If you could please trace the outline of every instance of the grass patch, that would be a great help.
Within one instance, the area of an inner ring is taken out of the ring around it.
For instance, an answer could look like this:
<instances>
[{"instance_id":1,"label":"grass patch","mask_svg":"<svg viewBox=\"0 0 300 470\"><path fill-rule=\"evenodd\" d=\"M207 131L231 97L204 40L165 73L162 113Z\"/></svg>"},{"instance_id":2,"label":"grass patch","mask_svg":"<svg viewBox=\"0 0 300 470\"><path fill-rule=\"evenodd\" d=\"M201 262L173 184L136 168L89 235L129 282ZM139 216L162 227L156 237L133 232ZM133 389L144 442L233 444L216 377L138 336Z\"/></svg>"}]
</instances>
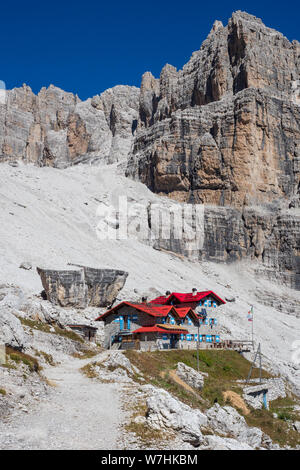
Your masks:
<instances>
[{"instance_id":1,"label":"grass patch","mask_svg":"<svg viewBox=\"0 0 300 470\"><path fill-rule=\"evenodd\" d=\"M16 370L17 368L14 364L6 362L7 363L1 364L1 368L2 367L9 369Z\"/></svg>"},{"instance_id":2,"label":"grass patch","mask_svg":"<svg viewBox=\"0 0 300 470\"><path fill-rule=\"evenodd\" d=\"M6 394L6 390L2 388L0 388L0 395L5 396Z\"/></svg>"},{"instance_id":3,"label":"grass patch","mask_svg":"<svg viewBox=\"0 0 300 470\"><path fill-rule=\"evenodd\" d=\"M277 413L280 420L281 419L282 419L286 421L290 420L297 421L300 419L300 416L299 411L295 411L294 407L295 407L297 399L297 398L291 394L290 395L285 397L286 398L279 398L271 402L270 403L270 409L273 413Z\"/></svg>"},{"instance_id":4,"label":"grass patch","mask_svg":"<svg viewBox=\"0 0 300 470\"><path fill-rule=\"evenodd\" d=\"M81 368L80 369L80 370L83 374L89 378L97 378L98 376L94 368L95 366L95 364L89 363L87 364Z\"/></svg>"},{"instance_id":5,"label":"grass patch","mask_svg":"<svg viewBox=\"0 0 300 470\"><path fill-rule=\"evenodd\" d=\"M20 322L24 325L29 327L32 329L41 331L46 333L59 335L74 341L76 341L82 344L86 343L85 342L83 338L79 335L73 331L61 328L56 325L50 325L39 321L33 320L27 318L19 317Z\"/></svg>"},{"instance_id":6,"label":"grass patch","mask_svg":"<svg viewBox=\"0 0 300 470\"><path fill-rule=\"evenodd\" d=\"M91 349L83 349L82 351L78 352L74 352L72 355L73 357L81 359L87 359L92 358L99 354L102 350L103 352L103 348L99 347L96 348L98 349L89 350Z\"/></svg>"},{"instance_id":7,"label":"grass patch","mask_svg":"<svg viewBox=\"0 0 300 470\"><path fill-rule=\"evenodd\" d=\"M23 364L28 367L30 372L35 372L39 373L42 369L37 359L29 355L16 350L10 347L6 347L6 353L9 360L14 362L17 364Z\"/></svg>"},{"instance_id":8,"label":"grass patch","mask_svg":"<svg viewBox=\"0 0 300 470\"><path fill-rule=\"evenodd\" d=\"M27 326L33 329L45 332L46 333L51 333L50 328L52 327L48 324L44 323L34 320L28 319L29 318L18 317L21 323L25 326Z\"/></svg>"},{"instance_id":9,"label":"grass patch","mask_svg":"<svg viewBox=\"0 0 300 470\"><path fill-rule=\"evenodd\" d=\"M284 419L279 419L274 418L271 410L262 409L260 410L252 410L250 414L246 416L244 416L247 423L250 426L258 427L264 432L271 437L272 440L280 445L280 446L289 445L293 447L300 444L300 440L299 433L291 428L290 423Z\"/></svg>"}]
</instances>

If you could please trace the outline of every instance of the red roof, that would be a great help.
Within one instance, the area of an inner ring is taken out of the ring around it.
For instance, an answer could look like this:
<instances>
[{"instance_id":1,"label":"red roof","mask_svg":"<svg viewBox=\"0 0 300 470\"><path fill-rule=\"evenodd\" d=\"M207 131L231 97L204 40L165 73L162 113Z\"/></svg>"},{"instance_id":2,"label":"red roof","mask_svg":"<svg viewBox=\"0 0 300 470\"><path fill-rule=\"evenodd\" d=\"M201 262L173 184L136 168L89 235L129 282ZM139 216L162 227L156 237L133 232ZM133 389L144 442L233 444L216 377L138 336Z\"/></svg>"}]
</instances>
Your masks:
<instances>
[{"instance_id":1,"label":"red roof","mask_svg":"<svg viewBox=\"0 0 300 470\"><path fill-rule=\"evenodd\" d=\"M177 313L180 318L184 318L188 315L186 314L192 314L190 315L197 319L198 319L198 316L191 307L179 307L175 306L174 309Z\"/></svg>"},{"instance_id":2,"label":"red roof","mask_svg":"<svg viewBox=\"0 0 300 470\"><path fill-rule=\"evenodd\" d=\"M211 291L206 291L198 292L194 295L193 293L178 293L174 292L169 295L168 297L162 296L156 298L151 301L150 303L157 305L165 305L170 304L170 302L174 299L175 299L181 303L185 303L198 302L206 297L210 295L216 299L216 300L222 304L225 304L225 301L212 291L210 290Z\"/></svg>"},{"instance_id":3,"label":"red roof","mask_svg":"<svg viewBox=\"0 0 300 470\"><path fill-rule=\"evenodd\" d=\"M160 296L150 301L151 305L152 304L164 305L166 302L166 300L171 296L167 297L163 296Z\"/></svg>"},{"instance_id":4,"label":"red roof","mask_svg":"<svg viewBox=\"0 0 300 470\"><path fill-rule=\"evenodd\" d=\"M180 307L169 305L160 305L140 303L139 304L126 301L124 301L119 304L104 313L95 319L97 320L103 320L110 314L117 311L120 308L125 305L129 306L138 310L146 313L154 317L166 317L171 311L176 314L180 318L185 318L189 312L192 316L197 319L198 317L193 310L189 307Z\"/></svg>"},{"instance_id":5,"label":"red roof","mask_svg":"<svg viewBox=\"0 0 300 470\"><path fill-rule=\"evenodd\" d=\"M120 308L125 305L135 308L135 309L146 313L152 316L159 317L167 316L170 311L174 308L172 305L161 306L151 305L153 304L137 303L133 303L126 301L121 302L121 303L107 311L103 314L96 318L95 321L102 320L111 313L118 310Z\"/></svg>"},{"instance_id":6,"label":"red roof","mask_svg":"<svg viewBox=\"0 0 300 470\"><path fill-rule=\"evenodd\" d=\"M168 334L186 334L187 332L187 330L183 329L173 329L175 330L168 329L164 329L164 328L157 325L153 325L155 326L143 327L139 328L136 330L132 332L135 333L139 333L158 332Z\"/></svg>"}]
</instances>

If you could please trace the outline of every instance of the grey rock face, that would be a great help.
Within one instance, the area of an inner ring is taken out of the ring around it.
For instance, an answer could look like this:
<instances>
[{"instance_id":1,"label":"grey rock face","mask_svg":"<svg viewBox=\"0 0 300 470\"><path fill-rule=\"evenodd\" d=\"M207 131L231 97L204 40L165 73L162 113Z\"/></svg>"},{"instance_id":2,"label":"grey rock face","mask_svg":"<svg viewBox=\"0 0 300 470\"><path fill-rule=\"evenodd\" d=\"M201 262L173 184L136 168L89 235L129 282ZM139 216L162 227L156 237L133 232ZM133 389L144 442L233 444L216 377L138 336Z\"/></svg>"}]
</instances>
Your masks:
<instances>
[{"instance_id":1,"label":"grey rock face","mask_svg":"<svg viewBox=\"0 0 300 470\"><path fill-rule=\"evenodd\" d=\"M133 374L134 370L129 360L123 353L117 351L110 354L107 360L105 360L103 364L104 364L106 368L119 368L117 367L125 368L128 372L129 374Z\"/></svg>"},{"instance_id":2,"label":"grey rock face","mask_svg":"<svg viewBox=\"0 0 300 470\"><path fill-rule=\"evenodd\" d=\"M229 406L222 407L217 403L205 413L208 419L208 425L216 432L222 435L230 435L249 445L254 448L257 448L261 446L263 437L263 433L260 429L252 427L248 427L244 418L233 408Z\"/></svg>"},{"instance_id":3,"label":"grey rock face","mask_svg":"<svg viewBox=\"0 0 300 470\"><path fill-rule=\"evenodd\" d=\"M204 377L208 375L196 371L192 368L183 363L179 362L177 366L176 374L185 382L192 387L198 390L202 390L204 383Z\"/></svg>"},{"instance_id":4,"label":"grey rock face","mask_svg":"<svg viewBox=\"0 0 300 470\"><path fill-rule=\"evenodd\" d=\"M201 445L201 449L208 450L253 450L253 448L246 443L235 439L229 438L225 438L220 436L212 435L208 435L204 437L204 441L202 447Z\"/></svg>"},{"instance_id":5,"label":"grey rock face","mask_svg":"<svg viewBox=\"0 0 300 470\"><path fill-rule=\"evenodd\" d=\"M228 207L212 206L204 206L204 225L197 228L199 236L203 231L203 244L192 244L192 250L188 249L190 244L183 239L174 239L172 235L169 239L158 238L155 242L155 248L167 250L189 257L196 261L207 260L215 262L222 262L229 263L246 259L254 261L258 265L255 269L258 276L263 276L276 281L280 281L295 289L300 290L300 262L299 258L300 238L300 213L288 209L275 211L270 207L251 207L245 206L242 210ZM297 300L294 306L287 307L297 316ZM282 310L286 309L283 300L278 299L278 304L282 303ZM266 295L259 296L263 303L267 301Z\"/></svg>"},{"instance_id":6,"label":"grey rock face","mask_svg":"<svg viewBox=\"0 0 300 470\"><path fill-rule=\"evenodd\" d=\"M155 429L162 429L160 428L172 429L180 433L185 441L187 441L197 446L202 440L202 436L201 427L205 427L207 424L207 417L197 409L193 409L174 398L167 392L162 389L153 388L153 391L151 395L147 400L147 405L148 409L147 414L147 423Z\"/></svg>"},{"instance_id":7,"label":"grey rock face","mask_svg":"<svg viewBox=\"0 0 300 470\"><path fill-rule=\"evenodd\" d=\"M0 344L3 345L12 347L16 349L22 350L26 345L26 341L24 331L21 323L19 319L14 315L1 307L0 312Z\"/></svg>"},{"instance_id":8,"label":"grey rock face","mask_svg":"<svg viewBox=\"0 0 300 470\"><path fill-rule=\"evenodd\" d=\"M279 280L296 289L300 290L300 268L298 255L300 239L300 214L287 210L275 211L270 208L258 208L245 207L243 211L230 208L214 208L206 207L205 212L205 234L203 250L200 255L201 259L229 262L241 260L246 258L259 262L261 267L256 269L258 275L266 276L272 280Z\"/></svg>"},{"instance_id":9,"label":"grey rock face","mask_svg":"<svg viewBox=\"0 0 300 470\"><path fill-rule=\"evenodd\" d=\"M280 33L265 26L260 19L246 13L234 12L226 27L217 21L199 51L194 52L188 63L179 71L167 64L163 69L158 80L148 72L143 76L140 97L138 130L129 156L126 174L145 183L154 193L163 194L182 202L205 204L205 241L203 250L198 257L218 261L233 261L247 257L259 261L263 266L257 270L272 279L279 279L296 289L300 288L299 247L300 238L299 219L300 195L299 150L300 146L299 41L290 42ZM157 244L162 248L186 254L182 245L171 240L168 248L165 241ZM213 209L212 205L225 207Z\"/></svg>"},{"instance_id":10,"label":"grey rock face","mask_svg":"<svg viewBox=\"0 0 300 470\"><path fill-rule=\"evenodd\" d=\"M118 86L83 102L76 96L51 85L48 89L42 88L38 95L34 95L29 86L24 85L20 88L8 91L6 103L0 105L0 161L14 161L21 160L43 166L62 167L86 161L105 161L110 163L124 159L128 154L135 129L138 111L139 88L124 86Z\"/></svg>"},{"instance_id":11,"label":"grey rock face","mask_svg":"<svg viewBox=\"0 0 300 470\"><path fill-rule=\"evenodd\" d=\"M180 71L167 63L157 80L149 71L143 75L140 89L126 86L117 86L83 102L76 96L51 85L34 95L28 85L7 92L7 103L0 105L0 161L9 161L13 166L20 160L43 166L63 167L83 162L114 162L128 159L126 174L143 182L154 192L168 196L181 202L205 204L204 246L196 252L186 249L186 241L172 238L158 240L153 248L168 250L191 257L196 261L206 259L219 262L230 262L246 258L258 262L257 274L282 282L296 289L300 289L300 82L300 45L298 41L289 42L282 34L264 25L260 19L239 11L232 14L227 26L217 20L201 47Z\"/></svg>"},{"instance_id":12,"label":"grey rock face","mask_svg":"<svg viewBox=\"0 0 300 470\"><path fill-rule=\"evenodd\" d=\"M78 269L61 271L48 270L37 268L39 274L48 300L54 304L60 305L64 307L71 306L79 308L94 307L105 307L111 305L114 301L118 293L124 287L128 273L121 271L110 269L97 269L86 267L78 267Z\"/></svg>"},{"instance_id":13,"label":"grey rock face","mask_svg":"<svg viewBox=\"0 0 300 470\"><path fill-rule=\"evenodd\" d=\"M268 291L261 289L256 289L255 294L259 302L264 305L273 307L277 310L293 316L300 317L299 302L296 297L296 295L294 299L291 295L287 304L285 297L278 294L278 292L273 292L269 290Z\"/></svg>"}]
</instances>

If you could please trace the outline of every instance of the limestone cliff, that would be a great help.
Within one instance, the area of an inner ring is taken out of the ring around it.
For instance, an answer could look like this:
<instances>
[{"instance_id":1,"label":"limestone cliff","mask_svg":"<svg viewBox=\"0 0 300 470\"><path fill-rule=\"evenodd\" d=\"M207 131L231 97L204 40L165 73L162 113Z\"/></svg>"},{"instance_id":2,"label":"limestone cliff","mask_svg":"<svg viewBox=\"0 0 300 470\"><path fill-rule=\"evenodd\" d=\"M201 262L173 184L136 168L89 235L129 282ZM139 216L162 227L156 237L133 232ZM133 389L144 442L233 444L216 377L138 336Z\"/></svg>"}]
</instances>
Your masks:
<instances>
[{"instance_id":1,"label":"limestone cliff","mask_svg":"<svg viewBox=\"0 0 300 470\"><path fill-rule=\"evenodd\" d=\"M229 262L246 258L260 262L258 271L300 290L300 42L290 42L280 33L265 26L260 19L239 11L234 13L226 26L217 21L199 51L194 52L188 63L180 71L168 64L162 70L159 79L155 79L149 71L143 75L140 94L138 129L128 161L126 174L145 183L152 191L184 202L205 204L204 247L195 258ZM164 240L158 242L158 247L186 254L180 241Z\"/></svg>"},{"instance_id":2,"label":"limestone cliff","mask_svg":"<svg viewBox=\"0 0 300 470\"><path fill-rule=\"evenodd\" d=\"M127 174L138 178L155 192L165 194L178 200L240 207L251 204L259 204L279 199L288 200L292 206L299 206L300 184L300 81L300 44L296 41L290 42L281 34L263 25L262 21L243 12L235 12L225 27L219 22L215 23L211 32L198 51L194 52L189 62L179 71L169 65L164 66L158 81L148 72L143 76L140 97L138 131L134 141L134 147L129 159Z\"/></svg>"},{"instance_id":3,"label":"limestone cliff","mask_svg":"<svg viewBox=\"0 0 300 470\"><path fill-rule=\"evenodd\" d=\"M50 85L49 89L42 88L38 95L34 94L28 86L24 85L20 88L8 91L5 104L0 104L0 161L8 161L21 160L43 166L63 167L87 160L93 161L98 160L110 163L126 158L130 148L138 114L138 106L139 88L124 86L117 86L83 102L77 96Z\"/></svg>"}]
</instances>

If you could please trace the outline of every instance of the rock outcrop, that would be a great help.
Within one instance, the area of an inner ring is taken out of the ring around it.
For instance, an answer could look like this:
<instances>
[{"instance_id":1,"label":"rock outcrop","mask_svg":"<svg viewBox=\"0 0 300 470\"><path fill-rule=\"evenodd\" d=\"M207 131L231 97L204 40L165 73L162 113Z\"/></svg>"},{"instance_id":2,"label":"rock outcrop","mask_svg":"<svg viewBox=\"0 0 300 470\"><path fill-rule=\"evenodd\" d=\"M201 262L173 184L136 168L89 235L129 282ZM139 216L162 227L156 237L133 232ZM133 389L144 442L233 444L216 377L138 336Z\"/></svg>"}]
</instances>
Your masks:
<instances>
[{"instance_id":1,"label":"rock outcrop","mask_svg":"<svg viewBox=\"0 0 300 470\"><path fill-rule=\"evenodd\" d=\"M264 206L246 206L241 210L231 207L224 207L208 205L204 207L204 219L201 226L193 226L194 240L188 237L175 238L177 235L171 232L170 238L162 237L155 240L154 248L171 251L188 257L196 261L207 260L215 262L222 262L229 263L246 259L253 261L253 265L257 275L269 278L274 281L279 281L295 289L300 290L300 214L299 210L285 208L275 209L271 204ZM192 227L192 223L186 225Z\"/></svg>"},{"instance_id":2,"label":"rock outcrop","mask_svg":"<svg viewBox=\"0 0 300 470\"><path fill-rule=\"evenodd\" d=\"M0 105L0 161L12 161L21 160L43 166L52 166L60 168L83 161L102 161L110 163L126 158L130 148L138 116L138 110L139 88L124 86L117 86L103 93L85 101L81 101L78 97L51 85L47 88L42 88L38 95L34 94L28 85L22 87L8 91L6 102Z\"/></svg>"},{"instance_id":3,"label":"rock outcrop","mask_svg":"<svg viewBox=\"0 0 300 470\"><path fill-rule=\"evenodd\" d=\"M299 244L300 240L300 82L299 41L290 42L280 33L265 26L260 19L239 11L232 14L227 26L219 22L215 23L208 37L180 71L166 64L157 80L148 72L143 76L140 97L138 128L128 162L126 174L145 183L152 191L183 202L205 204L204 246L197 258L218 261L235 261L246 257L257 261L263 265L257 268L257 272L282 281L300 290ZM164 240L161 244L161 248L184 253L184 248L171 240L168 248Z\"/></svg>"},{"instance_id":4,"label":"rock outcrop","mask_svg":"<svg viewBox=\"0 0 300 470\"><path fill-rule=\"evenodd\" d=\"M78 266L78 269L68 270L49 270L38 268L37 269L41 279L47 298L51 303L65 307L75 307L79 308L94 307L106 307L112 305L118 293L124 287L128 273L122 271L111 269L97 269Z\"/></svg>"},{"instance_id":5,"label":"rock outcrop","mask_svg":"<svg viewBox=\"0 0 300 470\"><path fill-rule=\"evenodd\" d=\"M254 448L260 448L263 442L263 432L258 428L252 427L248 427L244 418L233 408L229 406L222 407L217 403L205 413L208 419L208 425L217 433L222 436L231 436L238 439L239 441L244 442Z\"/></svg>"},{"instance_id":6,"label":"rock outcrop","mask_svg":"<svg viewBox=\"0 0 300 470\"><path fill-rule=\"evenodd\" d=\"M186 383L197 390L202 390L204 383L204 377L208 375L208 374L200 372L195 371L194 369L181 362L180 361L177 365L177 367L176 374Z\"/></svg>"},{"instance_id":7,"label":"rock outcrop","mask_svg":"<svg viewBox=\"0 0 300 470\"><path fill-rule=\"evenodd\" d=\"M19 319L13 314L7 311L0 307L0 345L9 346L16 349L21 350L26 346L26 341L24 331L21 323Z\"/></svg>"},{"instance_id":8,"label":"rock outcrop","mask_svg":"<svg viewBox=\"0 0 300 470\"><path fill-rule=\"evenodd\" d=\"M155 429L171 429L181 434L183 439L184 440L196 446L200 444L202 440L202 435L201 428L207 426L207 419L205 415L197 409L193 409L174 398L167 392L162 389L153 388L153 392L147 401L147 424Z\"/></svg>"},{"instance_id":9,"label":"rock outcrop","mask_svg":"<svg viewBox=\"0 0 300 470\"><path fill-rule=\"evenodd\" d=\"M216 448L248 449L265 448L278 448L272 443L271 439L258 428L248 426L244 418L233 408L229 406L222 407L217 403L206 411L204 415L199 409L193 409L170 395L167 391L147 385L143 388L148 391L146 422L151 428L159 430L163 429L172 430L179 434L183 440L188 442L196 447L213 449Z\"/></svg>"}]
</instances>

